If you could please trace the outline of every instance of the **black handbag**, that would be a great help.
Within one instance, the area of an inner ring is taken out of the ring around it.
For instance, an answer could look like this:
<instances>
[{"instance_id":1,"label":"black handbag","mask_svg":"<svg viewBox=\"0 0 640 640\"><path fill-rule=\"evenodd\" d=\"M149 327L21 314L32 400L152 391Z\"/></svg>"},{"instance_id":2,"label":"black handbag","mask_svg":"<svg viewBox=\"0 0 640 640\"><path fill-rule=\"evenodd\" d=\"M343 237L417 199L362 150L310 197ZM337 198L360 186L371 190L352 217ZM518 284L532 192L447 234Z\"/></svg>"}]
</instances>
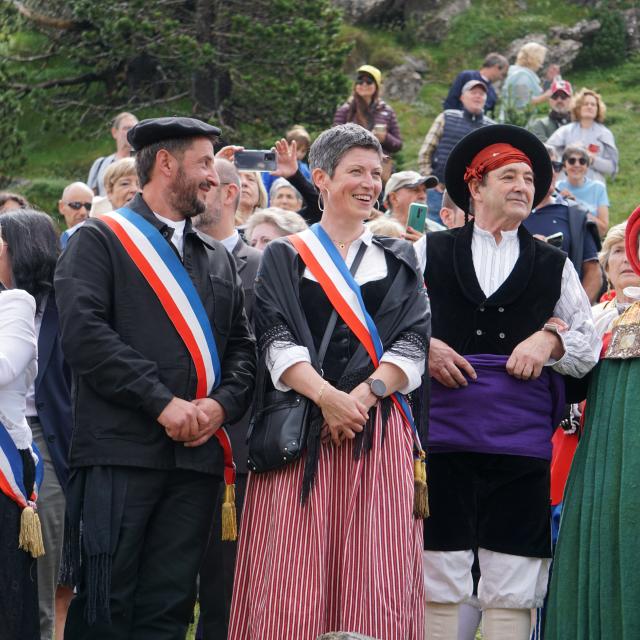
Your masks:
<instances>
[{"instance_id":1,"label":"black handbag","mask_svg":"<svg viewBox=\"0 0 640 640\"><path fill-rule=\"evenodd\" d=\"M257 404L248 429L248 457L247 466L252 472L260 473L278 469L300 458L306 446L312 420L320 420L322 416L319 409L312 400L294 390L284 392L276 390L265 392L266 370L263 353L259 365L256 386L258 392ZM329 319L318 353L318 366L321 370L327 348L337 321L337 313L334 309ZM367 246L362 243L351 266L352 276L356 272Z\"/></svg>"}]
</instances>

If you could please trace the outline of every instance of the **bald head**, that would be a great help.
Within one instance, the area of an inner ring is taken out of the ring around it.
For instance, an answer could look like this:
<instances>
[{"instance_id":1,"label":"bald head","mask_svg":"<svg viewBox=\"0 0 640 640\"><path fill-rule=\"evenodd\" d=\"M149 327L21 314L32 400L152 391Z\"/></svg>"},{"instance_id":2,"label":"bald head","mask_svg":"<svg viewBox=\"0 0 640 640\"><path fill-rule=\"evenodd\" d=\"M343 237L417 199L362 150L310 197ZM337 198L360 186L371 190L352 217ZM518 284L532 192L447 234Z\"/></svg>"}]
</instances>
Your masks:
<instances>
[{"instance_id":1,"label":"bald head","mask_svg":"<svg viewBox=\"0 0 640 640\"><path fill-rule=\"evenodd\" d=\"M62 197L58 204L59 213L64 217L67 228L71 228L83 221L88 217L94 193L88 185L82 182L75 182L68 185L63 191Z\"/></svg>"},{"instance_id":2,"label":"bald head","mask_svg":"<svg viewBox=\"0 0 640 640\"><path fill-rule=\"evenodd\" d=\"M225 239L233 234L235 226L235 214L240 196L241 184L239 173L233 163L224 159L215 159L214 165L219 177L219 184L211 188L207 195L205 212L199 215L194 221L195 226L201 231L219 240Z\"/></svg>"}]
</instances>

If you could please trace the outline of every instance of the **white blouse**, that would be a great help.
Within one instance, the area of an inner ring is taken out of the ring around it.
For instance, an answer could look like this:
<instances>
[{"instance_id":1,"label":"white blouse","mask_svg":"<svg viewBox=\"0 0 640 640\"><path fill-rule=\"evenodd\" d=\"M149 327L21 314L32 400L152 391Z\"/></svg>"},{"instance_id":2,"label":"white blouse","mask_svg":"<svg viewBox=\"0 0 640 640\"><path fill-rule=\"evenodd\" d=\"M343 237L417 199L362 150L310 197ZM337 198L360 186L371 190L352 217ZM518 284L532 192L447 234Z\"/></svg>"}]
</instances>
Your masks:
<instances>
[{"instance_id":1,"label":"white blouse","mask_svg":"<svg viewBox=\"0 0 640 640\"><path fill-rule=\"evenodd\" d=\"M34 298L24 290L12 289L0 292L0 420L12 438L18 449L28 449L32 441L31 431L25 417L26 395L37 374L37 344L34 321L36 307Z\"/></svg>"},{"instance_id":2,"label":"white blouse","mask_svg":"<svg viewBox=\"0 0 640 640\"><path fill-rule=\"evenodd\" d=\"M366 244L367 248L355 276L356 282L360 285L377 280L384 279L387 275L387 269L384 251L381 247L372 243L373 234L365 226L362 234L359 238L352 242L348 250L345 262L350 267L362 243ZM300 362L311 362L309 351L306 347L300 345L282 346L276 346L272 344L267 348L266 359L266 366L270 373L274 387L280 391L287 391L291 389L280 378L288 368ZM406 394L420 386L422 376L425 370L425 357L418 361L395 354L384 353L380 361L394 364L402 370L408 381L403 388L399 389L400 393ZM313 281L317 281L309 270L305 269L303 277Z\"/></svg>"}]
</instances>

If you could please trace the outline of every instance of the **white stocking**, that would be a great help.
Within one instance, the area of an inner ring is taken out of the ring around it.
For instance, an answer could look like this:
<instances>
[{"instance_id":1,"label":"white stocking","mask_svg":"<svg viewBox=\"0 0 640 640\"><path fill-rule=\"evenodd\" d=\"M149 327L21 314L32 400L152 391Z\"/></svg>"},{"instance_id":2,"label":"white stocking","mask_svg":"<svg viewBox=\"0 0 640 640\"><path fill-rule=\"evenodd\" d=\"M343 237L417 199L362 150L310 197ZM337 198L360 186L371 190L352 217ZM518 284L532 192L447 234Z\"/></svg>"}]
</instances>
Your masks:
<instances>
[{"instance_id":1,"label":"white stocking","mask_svg":"<svg viewBox=\"0 0 640 640\"><path fill-rule=\"evenodd\" d=\"M510 609L490 608L484 610L482 614L482 624L483 636L485 640L529 640L531 632L531 609Z\"/></svg>"},{"instance_id":2,"label":"white stocking","mask_svg":"<svg viewBox=\"0 0 640 640\"><path fill-rule=\"evenodd\" d=\"M441 603L427 602L425 613L425 640L457 640L458 636L458 628L459 604L445 604Z\"/></svg>"}]
</instances>

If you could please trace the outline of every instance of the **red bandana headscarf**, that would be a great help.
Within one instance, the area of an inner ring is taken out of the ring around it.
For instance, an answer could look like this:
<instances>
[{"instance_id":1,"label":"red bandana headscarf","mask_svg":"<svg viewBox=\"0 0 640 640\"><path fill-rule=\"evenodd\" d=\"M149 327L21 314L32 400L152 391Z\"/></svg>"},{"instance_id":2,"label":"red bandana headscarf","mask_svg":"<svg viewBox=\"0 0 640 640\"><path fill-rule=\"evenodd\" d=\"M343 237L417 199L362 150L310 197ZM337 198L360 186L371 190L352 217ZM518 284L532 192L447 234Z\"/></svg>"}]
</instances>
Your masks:
<instances>
[{"instance_id":1,"label":"red bandana headscarf","mask_svg":"<svg viewBox=\"0 0 640 640\"><path fill-rule=\"evenodd\" d=\"M626 227L625 238L625 245L627 257L631 266L636 274L640 275L640 270L639 245L638 245L640 234L640 206L638 206L628 219Z\"/></svg>"},{"instance_id":2,"label":"red bandana headscarf","mask_svg":"<svg viewBox=\"0 0 640 640\"><path fill-rule=\"evenodd\" d=\"M466 169L464 180L467 184L473 179L481 180L485 174L506 165L519 162L523 162L533 169L530 159L523 152L509 144L505 143L496 143L481 150L473 159L471 163Z\"/></svg>"}]
</instances>

